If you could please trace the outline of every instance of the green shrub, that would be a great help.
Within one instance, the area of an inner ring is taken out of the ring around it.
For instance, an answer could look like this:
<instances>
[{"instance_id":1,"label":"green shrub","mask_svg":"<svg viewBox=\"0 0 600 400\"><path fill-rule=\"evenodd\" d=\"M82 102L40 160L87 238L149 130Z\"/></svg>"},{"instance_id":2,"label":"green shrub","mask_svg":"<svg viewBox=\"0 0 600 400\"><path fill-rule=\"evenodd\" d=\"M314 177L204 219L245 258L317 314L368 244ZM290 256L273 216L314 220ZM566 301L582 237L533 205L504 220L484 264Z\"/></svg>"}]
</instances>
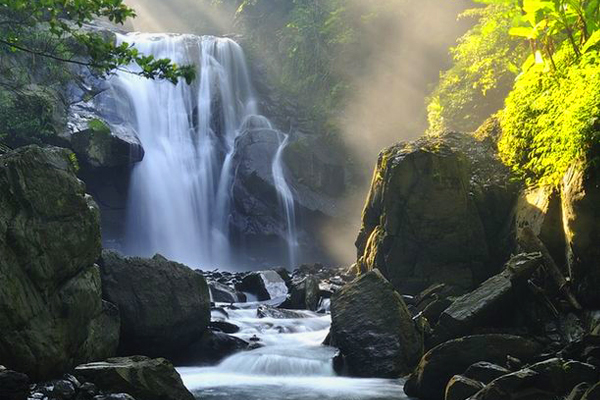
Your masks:
<instances>
[{"instance_id":1,"label":"green shrub","mask_svg":"<svg viewBox=\"0 0 600 400\"><path fill-rule=\"evenodd\" d=\"M499 142L500 155L505 163L530 183L557 184L571 164L576 161L594 161L592 154L600 139L600 53L594 49L577 58L570 46L564 45L554 56L556 70L547 70L547 65L539 64L531 68L518 79L513 90L506 100L506 107L501 113L502 136Z\"/></svg>"}]
</instances>

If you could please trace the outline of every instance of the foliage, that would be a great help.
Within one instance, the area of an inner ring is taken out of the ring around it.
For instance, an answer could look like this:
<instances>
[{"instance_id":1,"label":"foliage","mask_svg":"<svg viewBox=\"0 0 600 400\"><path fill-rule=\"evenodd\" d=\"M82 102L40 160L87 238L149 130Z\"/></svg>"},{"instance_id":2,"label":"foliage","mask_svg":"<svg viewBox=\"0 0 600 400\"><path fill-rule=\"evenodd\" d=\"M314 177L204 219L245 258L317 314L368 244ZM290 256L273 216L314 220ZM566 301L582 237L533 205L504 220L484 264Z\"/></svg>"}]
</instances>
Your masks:
<instances>
[{"instance_id":1,"label":"foliage","mask_svg":"<svg viewBox=\"0 0 600 400\"><path fill-rule=\"evenodd\" d=\"M506 100L506 108L501 114L502 136L498 146L503 161L531 183L558 184L569 166L576 161L590 162L600 140L600 69L600 53L596 50L589 50L579 57L568 42L553 56L557 70L544 72L544 64L538 64L531 68L519 78L513 91Z\"/></svg>"},{"instance_id":2,"label":"foliage","mask_svg":"<svg viewBox=\"0 0 600 400\"><path fill-rule=\"evenodd\" d=\"M127 19L135 16L134 11L126 6L122 0L0 0L0 25L1 29L0 44L14 52L21 51L53 59L57 61L89 66L105 74L133 63L137 63L142 70L138 73L144 77L166 79L176 83L180 77L189 82L194 78L194 69L189 66L178 66L167 59L156 59L151 56L143 56L127 43L117 44L104 38L97 33L82 30L83 25L103 16L113 23L121 24ZM39 29L46 29L49 36L57 41L56 46L64 45L64 40L71 39L84 48L85 57L67 57L51 48L40 48L22 40L22 36Z\"/></svg>"},{"instance_id":3,"label":"foliage","mask_svg":"<svg viewBox=\"0 0 600 400\"><path fill-rule=\"evenodd\" d=\"M468 10L462 16L478 18L478 23L458 40L458 45L451 49L454 63L451 68L441 74L439 83L428 99L428 107L429 131L433 132L448 129L462 131L473 131L490 115L502 108L504 98L512 87L515 78L524 59L524 45L508 34L513 20L520 12L515 7L503 4L493 4L483 8Z\"/></svg>"}]
</instances>

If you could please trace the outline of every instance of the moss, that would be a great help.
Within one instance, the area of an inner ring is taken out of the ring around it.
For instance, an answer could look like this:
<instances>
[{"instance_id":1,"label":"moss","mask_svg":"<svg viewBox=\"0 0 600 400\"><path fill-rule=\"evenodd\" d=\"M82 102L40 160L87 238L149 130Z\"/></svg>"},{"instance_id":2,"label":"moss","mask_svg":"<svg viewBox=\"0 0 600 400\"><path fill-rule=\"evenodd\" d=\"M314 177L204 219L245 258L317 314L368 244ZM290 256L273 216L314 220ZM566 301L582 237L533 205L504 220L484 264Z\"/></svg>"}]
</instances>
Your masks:
<instances>
[{"instance_id":1,"label":"moss","mask_svg":"<svg viewBox=\"0 0 600 400\"><path fill-rule=\"evenodd\" d=\"M563 47L554 57L558 69L550 72L542 71L543 66L539 65L532 68L521 76L506 101L506 107L500 114L502 133L499 143L500 154L503 161L530 184L535 183L557 185L569 167L575 162L597 163L597 157L593 157L600 138L600 55L598 51L590 51L577 60L568 47Z\"/></svg>"}]
</instances>

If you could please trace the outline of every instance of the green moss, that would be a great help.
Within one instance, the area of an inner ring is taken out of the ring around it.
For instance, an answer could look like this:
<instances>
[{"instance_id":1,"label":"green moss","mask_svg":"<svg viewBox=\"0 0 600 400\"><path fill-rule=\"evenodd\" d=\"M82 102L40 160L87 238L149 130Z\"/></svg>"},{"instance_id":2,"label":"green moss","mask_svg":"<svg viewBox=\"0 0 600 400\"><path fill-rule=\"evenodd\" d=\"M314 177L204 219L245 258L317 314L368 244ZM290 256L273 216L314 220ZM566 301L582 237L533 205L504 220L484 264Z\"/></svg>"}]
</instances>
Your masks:
<instances>
[{"instance_id":1,"label":"green moss","mask_svg":"<svg viewBox=\"0 0 600 400\"><path fill-rule=\"evenodd\" d=\"M599 142L600 136L600 52L591 50L577 60L569 46L564 46L553 58L557 67L556 71L544 72L542 64L533 67L521 76L506 101L506 107L500 115L502 131L499 147L501 159L518 174L530 183L557 185L570 165L577 161L596 162L593 153Z\"/></svg>"},{"instance_id":2,"label":"green moss","mask_svg":"<svg viewBox=\"0 0 600 400\"><path fill-rule=\"evenodd\" d=\"M91 120L88 123L88 128L91 130L95 133L99 134L110 135L110 129L106 123L99 119L96 118Z\"/></svg>"}]
</instances>

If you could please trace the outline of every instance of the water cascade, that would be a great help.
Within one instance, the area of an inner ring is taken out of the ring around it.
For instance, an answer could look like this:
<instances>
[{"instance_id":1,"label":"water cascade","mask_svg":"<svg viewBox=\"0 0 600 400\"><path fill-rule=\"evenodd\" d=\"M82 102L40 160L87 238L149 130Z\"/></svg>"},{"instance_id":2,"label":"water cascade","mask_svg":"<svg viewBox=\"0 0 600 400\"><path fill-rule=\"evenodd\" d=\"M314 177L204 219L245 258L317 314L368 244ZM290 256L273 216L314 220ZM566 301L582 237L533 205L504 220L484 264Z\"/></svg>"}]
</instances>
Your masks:
<instances>
[{"instance_id":1,"label":"water cascade","mask_svg":"<svg viewBox=\"0 0 600 400\"><path fill-rule=\"evenodd\" d=\"M248 120L258 120L270 128L270 122L260 116L242 48L230 39L208 36L153 34L134 33L117 37L119 41L131 43L142 53L170 59L179 65L194 64L197 68L197 78L191 85L149 80L127 72L120 72L110 81L114 88L129 99L139 138L145 150L144 160L133 168L128 197L125 252L148 257L158 252L171 259L193 266L228 267L231 263L229 224L232 204L233 166L236 138L243 133ZM273 177L288 224L287 237L291 264L295 259L295 219L292 193L285 179L281 160L283 149L288 143L285 136L273 160Z\"/></svg>"}]
</instances>

